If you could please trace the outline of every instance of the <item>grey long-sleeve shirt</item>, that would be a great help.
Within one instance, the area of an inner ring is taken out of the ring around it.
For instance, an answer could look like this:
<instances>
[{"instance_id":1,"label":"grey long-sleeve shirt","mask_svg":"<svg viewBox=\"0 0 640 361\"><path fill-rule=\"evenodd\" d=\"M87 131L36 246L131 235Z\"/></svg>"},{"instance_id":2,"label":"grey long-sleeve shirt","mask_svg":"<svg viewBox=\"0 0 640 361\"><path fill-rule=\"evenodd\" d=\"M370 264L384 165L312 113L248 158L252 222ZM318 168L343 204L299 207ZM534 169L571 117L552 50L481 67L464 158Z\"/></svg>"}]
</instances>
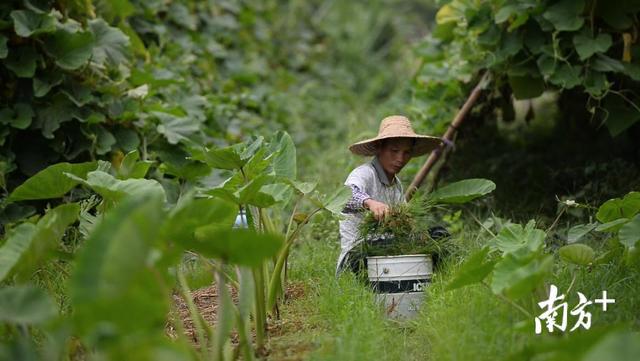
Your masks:
<instances>
[{"instance_id":1,"label":"grey long-sleeve shirt","mask_svg":"<svg viewBox=\"0 0 640 361\"><path fill-rule=\"evenodd\" d=\"M362 241L359 235L358 228L364 217L364 212L363 201L369 198L382 202L390 206L405 202L402 185L396 175L391 182L388 178L377 158L375 156L371 161L359 166L352 171L347 178L344 184L352 188L353 192L352 198L346 205L342 213L342 218L339 223L341 247L341 252L337 262L336 275L339 274L344 266L345 257L349 251Z\"/></svg>"}]
</instances>

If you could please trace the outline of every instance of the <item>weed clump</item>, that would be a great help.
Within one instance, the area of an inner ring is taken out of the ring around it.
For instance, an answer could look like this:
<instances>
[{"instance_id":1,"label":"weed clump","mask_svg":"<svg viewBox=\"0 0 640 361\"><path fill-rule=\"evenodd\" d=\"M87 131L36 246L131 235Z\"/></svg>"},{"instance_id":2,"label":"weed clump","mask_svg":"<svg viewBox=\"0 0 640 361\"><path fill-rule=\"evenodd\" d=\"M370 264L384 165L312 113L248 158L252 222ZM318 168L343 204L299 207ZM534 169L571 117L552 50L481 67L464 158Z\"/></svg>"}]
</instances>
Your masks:
<instances>
[{"instance_id":1,"label":"weed clump","mask_svg":"<svg viewBox=\"0 0 640 361\"><path fill-rule=\"evenodd\" d=\"M365 256L388 256L412 254L429 254L442 256L448 253L447 248L449 238L447 232L441 227L436 227L437 223L433 212L435 205L427 200L423 195L417 195L409 202L392 206L389 212L383 220L379 221L374 218L373 213L368 212L365 216L359 230L362 241L359 246L361 254Z\"/></svg>"}]
</instances>

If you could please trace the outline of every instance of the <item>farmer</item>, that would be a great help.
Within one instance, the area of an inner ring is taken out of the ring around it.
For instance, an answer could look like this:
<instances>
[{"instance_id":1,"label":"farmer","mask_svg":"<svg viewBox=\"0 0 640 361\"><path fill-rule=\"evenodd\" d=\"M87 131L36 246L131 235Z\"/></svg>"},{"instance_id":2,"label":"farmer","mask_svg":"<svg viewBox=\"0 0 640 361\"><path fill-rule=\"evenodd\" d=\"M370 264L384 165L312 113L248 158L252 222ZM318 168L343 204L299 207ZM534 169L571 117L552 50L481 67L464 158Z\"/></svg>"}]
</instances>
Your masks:
<instances>
[{"instance_id":1,"label":"farmer","mask_svg":"<svg viewBox=\"0 0 640 361\"><path fill-rule=\"evenodd\" d=\"M352 189L352 195L342 212L342 218L339 225L341 244L341 252L337 263L336 276L346 268L357 269L358 256L351 250L362 241L358 233L358 228L364 217L364 211L370 210L376 220L380 221L389 212L390 206L406 202L403 192L403 188L397 175L412 157L420 156L429 153L441 144L440 138L415 133L408 118L398 115L394 115L384 118L381 123L377 137L351 144L349 150L356 155L373 156L372 160L355 168L348 176L344 184Z\"/></svg>"}]
</instances>

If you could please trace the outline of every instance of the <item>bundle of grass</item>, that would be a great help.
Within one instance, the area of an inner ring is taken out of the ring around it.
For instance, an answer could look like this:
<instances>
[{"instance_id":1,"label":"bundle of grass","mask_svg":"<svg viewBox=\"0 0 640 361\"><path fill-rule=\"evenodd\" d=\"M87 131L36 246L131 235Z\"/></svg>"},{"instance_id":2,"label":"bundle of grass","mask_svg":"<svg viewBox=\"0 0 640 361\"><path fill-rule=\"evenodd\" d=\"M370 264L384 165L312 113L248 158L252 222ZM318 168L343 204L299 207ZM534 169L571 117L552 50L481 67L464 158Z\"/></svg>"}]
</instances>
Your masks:
<instances>
[{"instance_id":1,"label":"bundle of grass","mask_svg":"<svg viewBox=\"0 0 640 361\"><path fill-rule=\"evenodd\" d=\"M370 211L366 214L359 230L361 238L365 241L360 243L360 253L365 256L388 256L414 254L429 254L442 256L446 253L447 243L446 231L441 227L435 227L436 222L432 211L435 205L422 195L415 195L410 202L393 206L383 220L377 221Z\"/></svg>"}]
</instances>

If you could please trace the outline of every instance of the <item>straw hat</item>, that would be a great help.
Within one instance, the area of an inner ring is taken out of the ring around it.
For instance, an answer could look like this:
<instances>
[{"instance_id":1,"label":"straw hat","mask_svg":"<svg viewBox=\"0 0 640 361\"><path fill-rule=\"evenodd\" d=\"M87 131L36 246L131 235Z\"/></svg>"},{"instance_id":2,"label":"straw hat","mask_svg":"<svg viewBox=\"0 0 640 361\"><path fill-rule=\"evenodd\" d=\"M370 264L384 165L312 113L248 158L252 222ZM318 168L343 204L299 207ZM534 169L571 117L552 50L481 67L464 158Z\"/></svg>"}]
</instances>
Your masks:
<instances>
[{"instance_id":1,"label":"straw hat","mask_svg":"<svg viewBox=\"0 0 640 361\"><path fill-rule=\"evenodd\" d=\"M442 140L437 137L416 134L411 125L410 121L407 117L398 115L393 115L385 118L381 122L378 134L375 138L364 140L353 144L348 148L354 154L366 156L372 156L377 154L379 141L384 139L395 138L410 138L415 139L415 143L412 149L412 157L420 156L429 153L441 144Z\"/></svg>"}]
</instances>

